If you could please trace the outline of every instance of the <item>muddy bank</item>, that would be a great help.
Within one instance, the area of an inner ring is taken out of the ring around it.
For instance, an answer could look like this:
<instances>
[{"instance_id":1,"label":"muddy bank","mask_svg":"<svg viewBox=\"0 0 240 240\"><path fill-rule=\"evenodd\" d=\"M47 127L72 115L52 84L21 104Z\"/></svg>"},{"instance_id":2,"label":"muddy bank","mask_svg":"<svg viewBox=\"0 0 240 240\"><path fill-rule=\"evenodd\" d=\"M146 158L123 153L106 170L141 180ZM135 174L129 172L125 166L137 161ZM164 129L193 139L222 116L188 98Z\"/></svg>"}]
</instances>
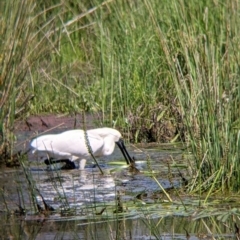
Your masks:
<instances>
[{"instance_id":1,"label":"muddy bank","mask_svg":"<svg viewBox=\"0 0 240 240\"><path fill-rule=\"evenodd\" d=\"M101 116L97 114L89 114L85 116L84 116L80 114L73 115L57 114L50 114L48 115L31 116L23 120L19 120L15 122L15 126L14 129L15 133L21 132L24 131L38 131L42 132L47 131L53 131L73 129L79 128L83 129L85 126L87 129L95 127L100 127L102 124Z\"/></svg>"}]
</instances>

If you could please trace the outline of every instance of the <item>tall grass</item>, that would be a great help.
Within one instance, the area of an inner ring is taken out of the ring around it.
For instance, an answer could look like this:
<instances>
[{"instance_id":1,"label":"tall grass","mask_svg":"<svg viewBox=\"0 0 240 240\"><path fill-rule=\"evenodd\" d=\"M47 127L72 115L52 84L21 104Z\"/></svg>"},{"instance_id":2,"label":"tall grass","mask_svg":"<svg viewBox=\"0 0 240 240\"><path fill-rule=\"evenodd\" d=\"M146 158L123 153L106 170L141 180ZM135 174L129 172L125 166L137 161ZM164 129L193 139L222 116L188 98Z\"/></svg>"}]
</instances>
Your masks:
<instances>
[{"instance_id":1,"label":"tall grass","mask_svg":"<svg viewBox=\"0 0 240 240\"><path fill-rule=\"evenodd\" d=\"M145 141L169 142L177 140L187 141L195 159L195 167L190 191L196 191L220 189L225 190L238 190L240 177L238 172L239 146L239 90L239 6L237 0L224 1L220 0L212 1L158 1L154 0L144 1L117 0L101 1L97 0L76 2L42 1L36 4L28 0L14 3L7 1L1 3L2 17L0 21L2 38L0 48L1 80L1 104L0 123L2 134L2 142L14 141L11 131L15 117L48 112L100 112L102 117L100 125L114 126L128 131L129 140L134 142ZM34 94L35 98L30 102L29 100ZM27 114L22 113L27 106Z\"/></svg>"},{"instance_id":2,"label":"tall grass","mask_svg":"<svg viewBox=\"0 0 240 240\"><path fill-rule=\"evenodd\" d=\"M183 1L162 1L160 5L155 1L145 1L141 2L119 1L108 5L108 9L104 9L97 15L99 28L94 30L99 37L100 65L102 98L100 103L101 109L109 114L109 119L130 129L133 134L132 140L160 140L160 135L164 135L166 140L170 140L177 136L188 142L196 163L193 181L189 191L206 191L210 194L217 189L224 191L239 189L238 161L239 157L239 116L240 112L239 63L239 7L237 1L201 1ZM161 132L160 128L166 130Z\"/></svg>"},{"instance_id":3,"label":"tall grass","mask_svg":"<svg viewBox=\"0 0 240 240\"><path fill-rule=\"evenodd\" d=\"M30 20L26 15L26 10L31 9L31 6L18 1L15 8L12 2L1 2L1 8L3 12L0 22L1 30L0 59L1 72L0 81L0 91L1 95L0 108L1 109L0 116L1 144L1 153L8 153L7 147L8 149L11 144L12 138L11 133L11 129L13 126L15 115L18 111L21 111L25 104L25 99L29 98L29 94L25 92L25 84L22 80L25 78L28 67L31 64L27 61L26 57L28 50L27 44L29 39L29 29L28 27ZM20 104L20 109L17 108Z\"/></svg>"},{"instance_id":4,"label":"tall grass","mask_svg":"<svg viewBox=\"0 0 240 240\"><path fill-rule=\"evenodd\" d=\"M52 47L49 43L47 36L43 33L44 25L40 25L39 21L43 17L44 13L39 11L36 4L29 0L23 1L18 0L13 3L13 1L1 1L1 13L0 24L1 28L0 61L0 92L1 96L0 105L0 120L1 142L1 157L3 161L8 161L12 154L12 148L14 140L13 130L14 128L14 120L18 117L23 117L29 109L29 102L34 96L31 90L34 82L38 80L38 77L35 72L39 64L43 58L46 59ZM50 27L50 21L44 23Z\"/></svg>"},{"instance_id":5,"label":"tall grass","mask_svg":"<svg viewBox=\"0 0 240 240\"><path fill-rule=\"evenodd\" d=\"M239 189L239 166L238 162L239 156L239 116L240 112L239 65L239 20L237 16L239 11L237 1L230 1L227 3L220 1L202 4L194 1L178 1L168 7L172 13L169 17L169 30L167 35L162 27L158 22L157 15L153 7L148 4L148 8L159 36L160 41L163 48L181 108L181 114L186 130L186 137L195 159L196 167L193 181L190 188L191 191L203 191L208 190L208 196L217 189L226 190L235 190Z\"/></svg>"},{"instance_id":6,"label":"tall grass","mask_svg":"<svg viewBox=\"0 0 240 240\"><path fill-rule=\"evenodd\" d=\"M54 112L66 112L70 113L84 111L101 112L102 118L101 124L125 128L130 132L130 141L171 141L180 131L180 126L170 114L179 115L176 105L175 92L165 70L167 66L162 55L163 51L159 46L158 37L148 15L148 10L144 3L133 4L129 1L104 1L100 5L99 1L92 1L90 9L88 4L76 4L82 11L81 27L79 31L75 31L73 26L64 28L64 33L69 33L61 37L57 54L52 54L47 67L39 73L39 81L34 81L34 90L36 97L31 107L31 113ZM62 19L63 25L67 25L67 19ZM59 36L63 34L63 29L59 32ZM174 103L169 106L168 101ZM73 11L73 7L67 6ZM142 18L147 16L146 21Z\"/></svg>"}]
</instances>

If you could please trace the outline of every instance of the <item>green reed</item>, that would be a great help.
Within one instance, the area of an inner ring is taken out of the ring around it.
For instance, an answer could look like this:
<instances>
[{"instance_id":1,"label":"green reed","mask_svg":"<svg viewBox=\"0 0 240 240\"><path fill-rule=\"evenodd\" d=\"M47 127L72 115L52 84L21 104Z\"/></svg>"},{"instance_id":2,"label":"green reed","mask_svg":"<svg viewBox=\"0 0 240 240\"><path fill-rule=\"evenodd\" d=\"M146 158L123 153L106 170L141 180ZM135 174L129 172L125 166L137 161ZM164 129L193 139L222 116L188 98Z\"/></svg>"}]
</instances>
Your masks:
<instances>
[{"instance_id":1,"label":"green reed","mask_svg":"<svg viewBox=\"0 0 240 240\"><path fill-rule=\"evenodd\" d=\"M53 49L52 53L46 61L48 65L43 67L40 72L35 73L39 79L33 82L33 88L35 96L30 112L33 114L47 112L101 112L100 125L116 126L128 130L132 141L169 141L175 137L177 124L171 114L174 110L174 116L179 114L174 107L168 105L169 101L175 102L175 91L165 70L166 66L161 55L163 52L161 48L147 9L144 3L134 4L128 1L124 2L106 1L100 4L99 1L93 1L90 8L89 3L76 4L81 8L81 15L65 14L66 10L73 11L73 5L61 10L56 7L53 12L57 12L62 17L62 22L55 20L59 36L58 49ZM160 130L161 121L167 122L168 136L164 135L166 129ZM66 24L71 20L79 16L79 20L70 25ZM61 24L68 27L60 28ZM49 33L46 26L45 34ZM143 17L146 17L146 22Z\"/></svg>"},{"instance_id":2,"label":"green reed","mask_svg":"<svg viewBox=\"0 0 240 240\"><path fill-rule=\"evenodd\" d=\"M168 136L166 132L171 130L185 141L188 142L196 163L193 183L189 190L198 192L209 190L207 197L217 189L224 191L239 189L239 175L237 159L239 158L239 111L240 102L239 79L239 56L238 52L239 40L239 22L237 1L232 0L226 4L222 1L212 2L183 1L161 2L161 6L155 1L144 1L140 3L133 3L129 1L122 1L120 5L112 3L108 5L108 14L101 7L98 24L99 38L100 60L102 100L101 106L104 113L109 113L109 119L132 131L132 140L138 141L139 137L144 140L147 134L154 136L151 140L159 140L159 135ZM159 131L164 124L169 126L163 132ZM168 140L173 138L170 132ZM161 126L160 122L165 122Z\"/></svg>"},{"instance_id":3,"label":"green reed","mask_svg":"<svg viewBox=\"0 0 240 240\"><path fill-rule=\"evenodd\" d=\"M43 32L43 31L47 25L50 30L51 21L49 20L42 23L44 13L46 12L38 10L36 4L29 0L25 1L19 1L14 2L10 1L1 1L1 13L0 24L1 28L0 61L0 92L1 96L0 105L1 112L0 110L1 149L0 153L3 161L11 160L12 153L12 149L15 139L13 134L14 126L14 120L17 118L24 118L24 117L31 107L30 102L34 96L32 89L35 83L39 80L39 76L35 72L40 68L39 64L46 60L48 55L53 47L51 44L50 39L51 35L47 36Z\"/></svg>"},{"instance_id":4,"label":"green reed","mask_svg":"<svg viewBox=\"0 0 240 240\"><path fill-rule=\"evenodd\" d=\"M155 8L148 3L147 5L160 39L177 94L182 120L185 126L185 141L187 141L195 159L196 169L193 181L189 190L199 192L208 190L208 196L219 188L223 191L230 190L239 189L239 175L237 159L239 158L239 111L240 98L238 68L239 70L239 52L238 54L239 34L239 20L236 15L238 10L236 1L231 1L223 5L221 1L196 5L196 1L180 1L168 6L169 10L173 13L169 16L168 22L165 22L169 27L168 33L164 32L164 28L159 24L158 15Z\"/></svg>"},{"instance_id":5,"label":"green reed","mask_svg":"<svg viewBox=\"0 0 240 240\"><path fill-rule=\"evenodd\" d=\"M195 160L194 176L190 191L210 190L211 194L215 189L230 190L238 190L240 177L238 173L239 145L239 50L239 30L238 5L236 0L224 1L161 1L152 0L146 1L113 0L105 1L92 0L88 1L65 3L55 1L41 2L37 5L29 1L18 1L13 4L8 1L3 1L1 9L3 16L0 21L2 38L0 47L1 83L0 87L1 97L0 125L2 134L2 142L13 142L14 138L11 130L16 117L47 112L60 112L69 113L86 112L101 113L100 125L107 125L127 130L130 142L146 141L167 142L181 140L188 143Z\"/></svg>"}]
</instances>

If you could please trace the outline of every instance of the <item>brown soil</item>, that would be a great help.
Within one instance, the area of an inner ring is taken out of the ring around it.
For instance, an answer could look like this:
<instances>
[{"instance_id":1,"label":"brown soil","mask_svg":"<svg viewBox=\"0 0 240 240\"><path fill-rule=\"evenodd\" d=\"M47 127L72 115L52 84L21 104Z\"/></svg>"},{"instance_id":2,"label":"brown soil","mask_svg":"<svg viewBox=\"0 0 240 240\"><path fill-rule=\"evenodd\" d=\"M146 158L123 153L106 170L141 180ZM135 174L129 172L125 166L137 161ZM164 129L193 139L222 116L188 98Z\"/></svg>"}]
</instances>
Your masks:
<instances>
[{"instance_id":1,"label":"brown soil","mask_svg":"<svg viewBox=\"0 0 240 240\"><path fill-rule=\"evenodd\" d=\"M89 128L100 126L100 117L96 115L90 115L90 114L85 117L85 122L84 124L83 117L83 116L79 114L75 115L57 115L51 114L49 115L35 116L31 116L24 120L18 121L15 122L15 132L28 131L34 131L47 132L63 130L74 129L79 128L83 129L84 127Z\"/></svg>"}]
</instances>

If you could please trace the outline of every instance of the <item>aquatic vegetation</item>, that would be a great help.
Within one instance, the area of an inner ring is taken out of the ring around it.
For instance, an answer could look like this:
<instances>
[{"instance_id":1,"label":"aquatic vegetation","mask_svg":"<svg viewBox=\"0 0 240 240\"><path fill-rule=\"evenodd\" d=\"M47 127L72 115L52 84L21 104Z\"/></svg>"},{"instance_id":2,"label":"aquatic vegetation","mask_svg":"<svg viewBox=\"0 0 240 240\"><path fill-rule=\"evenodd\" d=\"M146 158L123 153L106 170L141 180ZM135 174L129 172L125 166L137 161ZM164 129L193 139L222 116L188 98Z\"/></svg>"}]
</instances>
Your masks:
<instances>
[{"instance_id":1,"label":"aquatic vegetation","mask_svg":"<svg viewBox=\"0 0 240 240\"><path fill-rule=\"evenodd\" d=\"M0 100L1 161L13 162L13 148L15 137L13 133L14 121L18 117L23 118L30 114L49 112L80 113L84 114L94 112L100 115L97 125L121 128L130 142L170 142L181 141L185 143L192 154L194 161L191 180L188 186L189 192L197 193L201 196L203 192L208 192L206 199L216 191L238 191L240 179L239 166L239 107L240 103L239 82L239 33L238 2L234 0L224 2L220 0L211 2L185 1L161 1L161 8L156 0L135 2L122 0L118 1L91 1L73 2L49 1L36 4L29 0L13 2L1 1L2 18L0 19L1 33L0 56L1 73L0 78Z\"/></svg>"},{"instance_id":2,"label":"aquatic vegetation","mask_svg":"<svg viewBox=\"0 0 240 240\"><path fill-rule=\"evenodd\" d=\"M239 165L237 159L239 159L239 119L240 110L239 107L240 101L239 80L238 82L239 59L240 55L238 49L239 40L238 33L239 29L235 27L238 21L235 10L236 1L229 2L228 11L223 11L224 7L220 4L211 3L210 5L201 4L193 11L187 11L190 9L194 9L195 2L180 2L171 7L174 17L177 13L180 17L174 20L177 28L168 32L168 36L171 41L162 41L162 45L164 49L172 76L180 106L181 117L185 127L185 139L194 157L195 163L193 176L194 178L189 187L190 192L198 192L201 196L201 192L208 191L207 197L217 190L225 192L239 190ZM156 24L156 29L162 32L162 27ZM177 39L171 37L177 33L181 36ZM223 25L216 24L216 22L223 22ZM211 14L208 13L211 8Z\"/></svg>"},{"instance_id":3,"label":"aquatic vegetation","mask_svg":"<svg viewBox=\"0 0 240 240\"><path fill-rule=\"evenodd\" d=\"M182 174L186 174L187 167L183 162L181 150L175 152L149 148L136 152L129 148L131 156L134 152L137 159L136 166L141 171L137 172L129 172L128 168L118 165L124 161L110 161L103 158L101 163L112 162L104 171L104 177L97 168L87 168L82 172L78 170L63 171L58 168L46 169L45 165L37 161L30 162L26 159L21 159L21 169L0 171L0 178L8 182L8 188L4 188L4 181L0 185L0 197L1 217L0 232L4 237L11 233L17 239L25 235L29 236L49 234L49 230L57 238L79 239L79 235L84 234L90 239L100 239L110 234L109 239L121 239L136 236L151 236L151 239L163 239L167 237L171 239L177 236L184 238L188 235L200 240L202 235L213 237L219 236L225 239L233 239L239 224L240 213L238 208L239 196L235 195L228 196L218 195L206 199L204 195L200 197L186 192L180 183L182 178L179 174L179 168ZM122 156L119 149L113 160ZM179 164L174 164L175 160Z\"/></svg>"}]
</instances>

